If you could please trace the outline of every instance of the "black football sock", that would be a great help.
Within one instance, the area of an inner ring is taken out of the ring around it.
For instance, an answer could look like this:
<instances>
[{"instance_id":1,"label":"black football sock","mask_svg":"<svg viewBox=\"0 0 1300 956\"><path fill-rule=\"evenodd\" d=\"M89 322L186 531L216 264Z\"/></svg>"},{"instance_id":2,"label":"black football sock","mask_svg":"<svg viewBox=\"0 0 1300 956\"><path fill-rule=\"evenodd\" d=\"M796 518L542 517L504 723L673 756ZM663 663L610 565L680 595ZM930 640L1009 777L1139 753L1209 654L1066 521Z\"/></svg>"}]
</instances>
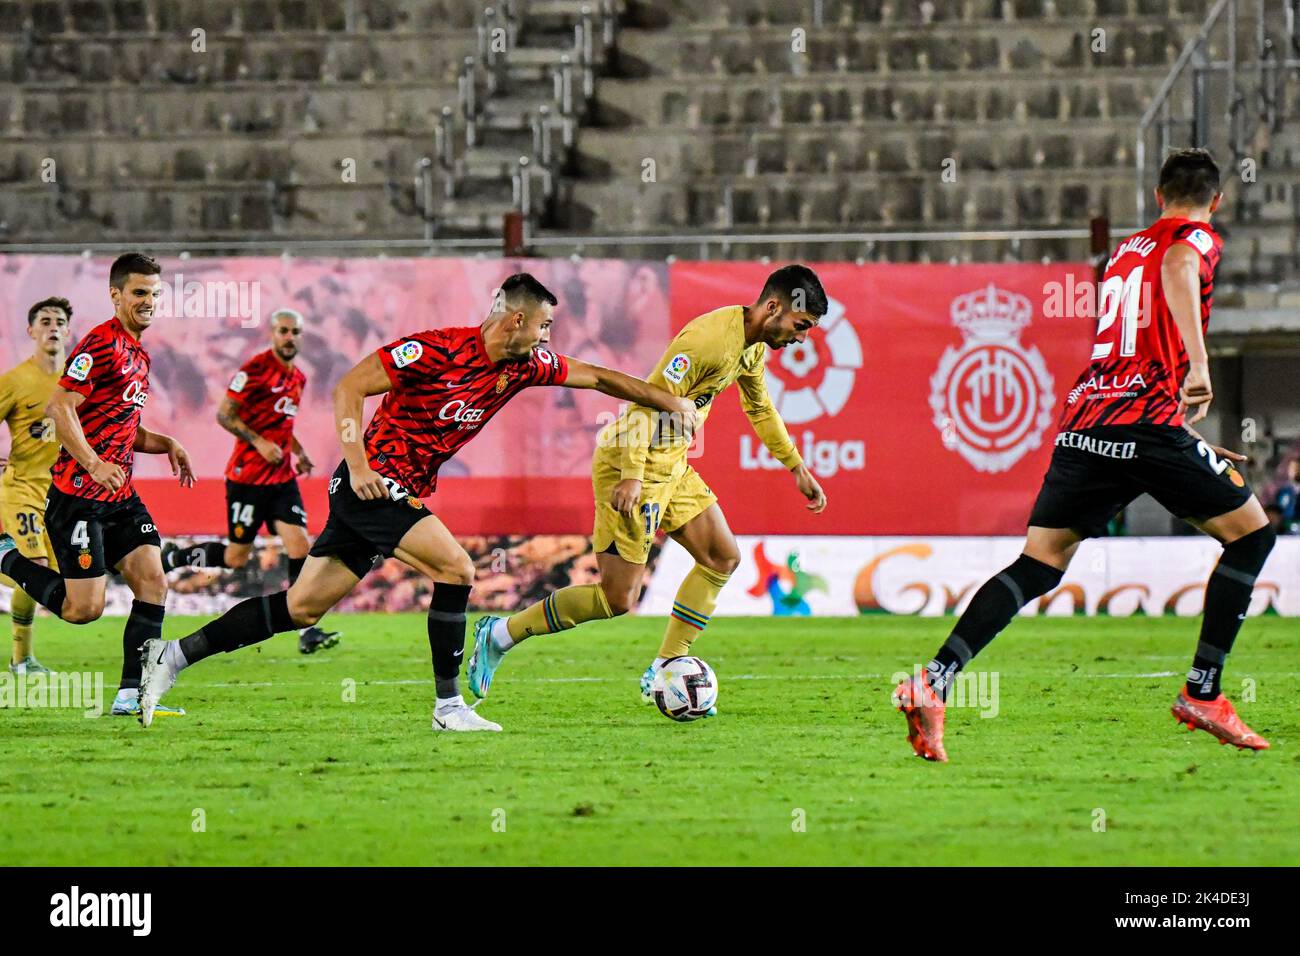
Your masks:
<instances>
[{"instance_id":1,"label":"black football sock","mask_svg":"<svg viewBox=\"0 0 1300 956\"><path fill-rule=\"evenodd\" d=\"M436 695L439 700L459 696L458 678L465 642L466 612L471 586L436 582L427 618L427 627L435 677Z\"/></svg>"},{"instance_id":2,"label":"black football sock","mask_svg":"<svg viewBox=\"0 0 1300 956\"><path fill-rule=\"evenodd\" d=\"M288 579L291 586L296 581L305 563L306 558L288 558Z\"/></svg>"},{"instance_id":3,"label":"black football sock","mask_svg":"<svg viewBox=\"0 0 1300 956\"><path fill-rule=\"evenodd\" d=\"M977 591L948 638L926 667L926 680L941 698L946 699L953 676L994 639L1025 605L1056 587L1064 575L1063 571L1023 554L1009 566L989 580Z\"/></svg>"},{"instance_id":4,"label":"black football sock","mask_svg":"<svg viewBox=\"0 0 1300 956\"><path fill-rule=\"evenodd\" d=\"M1195 699L1212 700L1220 695L1223 665L1234 643L1249 606L1255 582L1276 540L1272 527L1265 526L1226 545L1206 587L1202 627L1192 666L1187 676L1186 691Z\"/></svg>"},{"instance_id":5,"label":"black football sock","mask_svg":"<svg viewBox=\"0 0 1300 956\"><path fill-rule=\"evenodd\" d=\"M25 592L40 604L57 616L61 617L66 591L64 579L58 572L37 563L23 556L15 549L8 552L0 559L0 570L20 585Z\"/></svg>"},{"instance_id":6,"label":"black football sock","mask_svg":"<svg viewBox=\"0 0 1300 956\"><path fill-rule=\"evenodd\" d=\"M193 634L181 639L180 650L189 665L219 652L230 652L268 639L275 634L293 630L297 627L290 615L287 602L287 590L270 595L248 599L233 606L221 617L209 623Z\"/></svg>"},{"instance_id":7,"label":"black football sock","mask_svg":"<svg viewBox=\"0 0 1300 956\"><path fill-rule=\"evenodd\" d=\"M165 606L135 599L123 633L123 661L119 689L139 689L142 670L141 649L146 640L160 638L165 612Z\"/></svg>"},{"instance_id":8,"label":"black football sock","mask_svg":"<svg viewBox=\"0 0 1300 956\"><path fill-rule=\"evenodd\" d=\"M198 542L190 547L167 549L164 561L164 570L169 571L182 567L201 568L205 567L216 568L226 567L225 558L226 545L221 541Z\"/></svg>"}]
</instances>

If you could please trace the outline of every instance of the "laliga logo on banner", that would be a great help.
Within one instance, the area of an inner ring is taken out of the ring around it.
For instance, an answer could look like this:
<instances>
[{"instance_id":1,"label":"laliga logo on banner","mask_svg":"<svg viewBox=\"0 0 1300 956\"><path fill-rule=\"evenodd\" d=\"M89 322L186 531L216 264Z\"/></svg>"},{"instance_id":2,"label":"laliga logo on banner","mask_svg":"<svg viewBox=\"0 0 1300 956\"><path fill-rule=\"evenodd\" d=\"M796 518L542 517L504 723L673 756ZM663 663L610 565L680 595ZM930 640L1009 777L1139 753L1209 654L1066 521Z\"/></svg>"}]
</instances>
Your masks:
<instances>
[{"instance_id":1,"label":"laliga logo on banner","mask_svg":"<svg viewBox=\"0 0 1300 956\"><path fill-rule=\"evenodd\" d=\"M828 309L818 326L830 355L830 364L822 370L820 382L808 384L798 388L789 387L768 368L766 372L766 382L775 407L786 424L801 424L812 421L824 415L836 415L843 409L851 394L858 369L862 368L862 353L860 343L851 323L845 319L845 306L837 300L828 299ZM817 349L810 335L803 343L792 343L779 351L779 363L794 379L807 380L820 364Z\"/></svg>"},{"instance_id":2,"label":"laliga logo on banner","mask_svg":"<svg viewBox=\"0 0 1300 956\"><path fill-rule=\"evenodd\" d=\"M1038 348L1026 348L1019 340L1020 330L1032 323L1032 309L1027 297L990 286L956 298L949 307L953 322L962 332L964 340L960 348L947 347L931 380L930 405L934 413L933 424L942 434L945 447L957 451L977 471L992 473L1007 471L1029 451L1040 447L1042 434L1052 419L1054 381Z\"/></svg>"},{"instance_id":3,"label":"laliga logo on banner","mask_svg":"<svg viewBox=\"0 0 1300 956\"><path fill-rule=\"evenodd\" d=\"M778 351L779 358L770 358L765 373L766 384L774 406L787 425L804 424L825 416L835 416L846 406L863 363L861 345L841 302L828 297L828 308L819 325L803 343L793 343ZM865 465L865 443L861 440L839 441L818 439L809 429L798 436L792 435L810 469L822 477L831 477L840 470L862 470ZM740 439L740 467L744 470L783 468L761 444L745 433ZM795 387L773 373L771 366L776 360L799 386ZM830 363L823 365L812 335L819 335L829 355Z\"/></svg>"}]
</instances>

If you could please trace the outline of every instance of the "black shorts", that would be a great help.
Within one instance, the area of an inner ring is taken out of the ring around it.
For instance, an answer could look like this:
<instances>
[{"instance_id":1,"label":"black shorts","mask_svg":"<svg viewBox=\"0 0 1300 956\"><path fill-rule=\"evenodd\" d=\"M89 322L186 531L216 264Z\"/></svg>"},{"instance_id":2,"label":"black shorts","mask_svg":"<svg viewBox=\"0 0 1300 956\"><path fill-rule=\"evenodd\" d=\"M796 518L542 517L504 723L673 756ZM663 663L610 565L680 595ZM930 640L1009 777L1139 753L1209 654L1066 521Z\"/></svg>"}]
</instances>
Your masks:
<instances>
[{"instance_id":1,"label":"black shorts","mask_svg":"<svg viewBox=\"0 0 1300 956\"><path fill-rule=\"evenodd\" d=\"M1030 526L1071 529L1085 537L1105 536L1108 522L1142 493L1148 494L1179 519L1205 520L1231 512L1251 500L1252 493L1242 473L1181 427L1152 425L1116 425L1058 433L1048 471L1028 522Z\"/></svg>"},{"instance_id":2,"label":"black shorts","mask_svg":"<svg viewBox=\"0 0 1300 956\"><path fill-rule=\"evenodd\" d=\"M96 501L66 494L51 485L47 501L45 516L46 526L63 578L82 579L99 577L114 569L123 558L142 545L161 547L161 539L148 510L136 493L121 501Z\"/></svg>"},{"instance_id":3,"label":"black shorts","mask_svg":"<svg viewBox=\"0 0 1300 956\"><path fill-rule=\"evenodd\" d=\"M278 521L291 525L306 527L307 518L300 491L296 480L273 484L259 485L239 483L226 480L226 493L228 529L227 539L232 543L251 544L263 524L271 534L275 532L274 523Z\"/></svg>"},{"instance_id":4,"label":"black shorts","mask_svg":"<svg viewBox=\"0 0 1300 956\"><path fill-rule=\"evenodd\" d=\"M416 524L430 514L418 497L412 496L396 482L386 478L390 492L390 498L373 500L360 500L351 487L347 462L341 462L332 475L329 485L329 513L326 525L310 551L310 556L338 558L360 578L367 574L378 558L391 556L404 535Z\"/></svg>"}]
</instances>

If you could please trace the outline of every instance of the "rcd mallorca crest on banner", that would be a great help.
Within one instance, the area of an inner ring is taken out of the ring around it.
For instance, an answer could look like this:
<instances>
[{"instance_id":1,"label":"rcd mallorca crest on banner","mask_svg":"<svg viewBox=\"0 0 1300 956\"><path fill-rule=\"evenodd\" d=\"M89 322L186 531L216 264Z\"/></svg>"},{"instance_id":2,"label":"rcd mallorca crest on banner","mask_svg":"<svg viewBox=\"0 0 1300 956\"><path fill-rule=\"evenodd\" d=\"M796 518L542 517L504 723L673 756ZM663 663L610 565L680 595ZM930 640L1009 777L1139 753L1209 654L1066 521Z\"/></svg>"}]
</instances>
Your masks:
<instances>
[{"instance_id":1,"label":"rcd mallorca crest on banner","mask_svg":"<svg viewBox=\"0 0 1300 956\"><path fill-rule=\"evenodd\" d=\"M942 433L945 447L958 453L977 471L992 473L1007 471L1028 452L1040 447L1043 431L1053 422L1054 381L1038 348L1021 344L1020 332L1032 323L1032 308L1028 297L990 286L961 296L951 302L950 315L965 339L960 347L947 347L931 380L930 402L935 427Z\"/></svg>"}]
</instances>

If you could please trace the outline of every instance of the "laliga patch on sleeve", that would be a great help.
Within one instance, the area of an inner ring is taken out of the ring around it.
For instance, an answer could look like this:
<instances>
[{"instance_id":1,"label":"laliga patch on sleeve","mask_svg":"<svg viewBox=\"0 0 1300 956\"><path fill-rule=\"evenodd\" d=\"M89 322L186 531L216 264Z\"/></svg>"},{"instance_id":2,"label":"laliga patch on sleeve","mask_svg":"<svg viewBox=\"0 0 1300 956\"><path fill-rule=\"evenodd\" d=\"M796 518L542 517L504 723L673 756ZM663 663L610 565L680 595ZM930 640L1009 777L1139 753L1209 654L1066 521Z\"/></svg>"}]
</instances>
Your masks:
<instances>
[{"instance_id":1,"label":"laliga patch on sleeve","mask_svg":"<svg viewBox=\"0 0 1300 956\"><path fill-rule=\"evenodd\" d=\"M400 369L410 365L419 360L423 353L423 346L417 341L407 341L393 348L390 352L395 367Z\"/></svg>"},{"instance_id":2,"label":"laliga patch on sleeve","mask_svg":"<svg viewBox=\"0 0 1300 956\"><path fill-rule=\"evenodd\" d=\"M247 383L248 377L245 371L241 370L232 379L228 387L229 391L238 393L243 390Z\"/></svg>"},{"instance_id":3,"label":"laliga patch on sleeve","mask_svg":"<svg viewBox=\"0 0 1300 956\"><path fill-rule=\"evenodd\" d=\"M1213 246L1213 240L1203 229L1197 229L1186 235L1185 239L1198 249L1202 255L1208 254Z\"/></svg>"},{"instance_id":4,"label":"laliga patch on sleeve","mask_svg":"<svg viewBox=\"0 0 1300 956\"><path fill-rule=\"evenodd\" d=\"M82 382L86 381L91 369L93 362L92 356L88 353L80 353L69 362L66 373L71 378Z\"/></svg>"},{"instance_id":5,"label":"laliga patch on sleeve","mask_svg":"<svg viewBox=\"0 0 1300 956\"><path fill-rule=\"evenodd\" d=\"M664 378L675 384L680 384L691 367L690 358L683 353L678 353L668 362L663 372Z\"/></svg>"}]
</instances>

